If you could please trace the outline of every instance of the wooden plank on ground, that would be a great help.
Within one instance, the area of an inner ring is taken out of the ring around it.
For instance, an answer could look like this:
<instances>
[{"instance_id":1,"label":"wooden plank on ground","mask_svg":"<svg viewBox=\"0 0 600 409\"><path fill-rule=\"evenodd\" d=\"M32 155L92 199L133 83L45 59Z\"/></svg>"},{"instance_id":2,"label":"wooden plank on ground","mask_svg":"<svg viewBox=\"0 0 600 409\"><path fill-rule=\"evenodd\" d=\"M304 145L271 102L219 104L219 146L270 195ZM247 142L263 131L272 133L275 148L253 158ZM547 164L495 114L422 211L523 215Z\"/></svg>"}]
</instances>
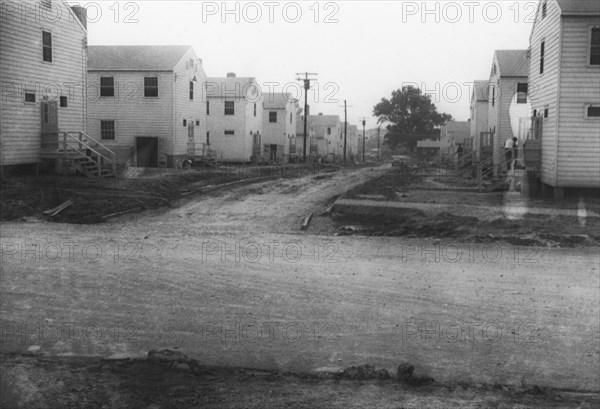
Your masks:
<instances>
[{"instance_id":1,"label":"wooden plank on ground","mask_svg":"<svg viewBox=\"0 0 600 409\"><path fill-rule=\"evenodd\" d=\"M309 215L304 218L302 224L301 228L302 230L306 230L308 227L313 215L311 212Z\"/></svg>"}]
</instances>

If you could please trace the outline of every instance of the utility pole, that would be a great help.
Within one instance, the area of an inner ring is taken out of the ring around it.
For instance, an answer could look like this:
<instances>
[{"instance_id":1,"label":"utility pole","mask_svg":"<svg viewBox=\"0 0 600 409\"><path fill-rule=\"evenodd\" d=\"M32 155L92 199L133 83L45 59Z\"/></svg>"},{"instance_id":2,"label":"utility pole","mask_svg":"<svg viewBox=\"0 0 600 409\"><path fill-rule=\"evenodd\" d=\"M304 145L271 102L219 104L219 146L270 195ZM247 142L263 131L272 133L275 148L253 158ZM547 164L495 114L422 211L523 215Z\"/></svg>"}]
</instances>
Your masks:
<instances>
[{"instance_id":1,"label":"utility pole","mask_svg":"<svg viewBox=\"0 0 600 409\"><path fill-rule=\"evenodd\" d=\"M363 138L362 161L365 162L365 132L366 118L364 117L359 119L362 121L363 131Z\"/></svg>"},{"instance_id":2,"label":"utility pole","mask_svg":"<svg viewBox=\"0 0 600 409\"><path fill-rule=\"evenodd\" d=\"M343 159L344 163L346 163L347 153L347 123L348 125L347 118L347 102L348 101L344 100L344 144ZM351 107L353 106L348 106Z\"/></svg>"},{"instance_id":3,"label":"utility pole","mask_svg":"<svg viewBox=\"0 0 600 409\"><path fill-rule=\"evenodd\" d=\"M310 73L307 72L303 73L295 73L300 76L304 74L304 78L297 78L297 81L303 81L304 85L305 94L304 115L304 130L303 153L303 160L306 164L306 144L308 136L307 131L308 104L307 93L310 88L310 81L317 80L314 78L309 78L309 75L313 75L315 76L319 74L315 73Z\"/></svg>"}]
</instances>

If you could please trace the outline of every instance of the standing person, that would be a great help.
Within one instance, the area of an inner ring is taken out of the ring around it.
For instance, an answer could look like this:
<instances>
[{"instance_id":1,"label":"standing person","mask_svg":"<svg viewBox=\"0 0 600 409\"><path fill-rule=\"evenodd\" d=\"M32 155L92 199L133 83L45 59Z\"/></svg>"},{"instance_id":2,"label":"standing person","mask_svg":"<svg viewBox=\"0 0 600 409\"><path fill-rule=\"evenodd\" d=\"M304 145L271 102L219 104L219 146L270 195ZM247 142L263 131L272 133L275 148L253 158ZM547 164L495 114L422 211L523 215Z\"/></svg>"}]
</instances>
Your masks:
<instances>
[{"instance_id":1,"label":"standing person","mask_svg":"<svg viewBox=\"0 0 600 409\"><path fill-rule=\"evenodd\" d=\"M518 139L517 137L513 137L512 139L513 143L513 156L512 154L513 160L513 169L515 169L517 165L518 157Z\"/></svg>"},{"instance_id":2,"label":"standing person","mask_svg":"<svg viewBox=\"0 0 600 409\"><path fill-rule=\"evenodd\" d=\"M462 145L458 145L457 151L458 157L459 158L461 158L463 155L463 149Z\"/></svg>"},{"instance_id":3,"label":"standing person","mask_svg":"<svg viewBox=\"0 0 600 409\"><path fill-rule=\"evenodd\" d=\"M511 163L513 159L513 155L512 157L515 141L514 143L514 139L508 138L505 143L505 160L507 164L507 168L510 169L511 167Z\"/></svg>"}]
</instances>

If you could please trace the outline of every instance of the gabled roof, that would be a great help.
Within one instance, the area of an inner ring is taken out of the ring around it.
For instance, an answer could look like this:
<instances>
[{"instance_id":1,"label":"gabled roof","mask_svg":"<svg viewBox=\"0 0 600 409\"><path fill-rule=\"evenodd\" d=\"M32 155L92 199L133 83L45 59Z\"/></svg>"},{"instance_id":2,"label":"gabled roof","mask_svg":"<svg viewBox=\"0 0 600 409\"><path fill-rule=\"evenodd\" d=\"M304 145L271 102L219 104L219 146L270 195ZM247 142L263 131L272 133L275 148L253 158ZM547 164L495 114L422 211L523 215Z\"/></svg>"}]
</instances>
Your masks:
<instances>
[{"instance_id":1,"label":"gabled roof","mask_svg":"<svg viewBox=\"0 0 600 409\"><path fill-rule=\"evenodd\" d=\"M308 115L308 121L311 126L326 126L335 127L341 123L339 115Z\"/></svg>"},{"instance_id":2,"label":"gabled roof","mask_svg":"<svg viewBox=\"0 0 600 409\"><path fill-rule=\"evenodd\" d=\"M441 128L447 133L465 133L470 134L470 122L466 121L449 121L446 125Z\"/></svg>"},{"instance_id":3,"label":"gabled roof","mask_svg":"<svg viewBox=\"0 0 600 409\"><path fill-rule=\"evenodd\" d=\"M88 46L88 70L123 71L172 71L177 64L189 50L192 46Z\"/></svg>"},{"instance_id":4,"label":"gabled roof","mask_svg":"<svg viewBox=\"0 0 600 409\"><path fill-rule=\"evenodd\" d=\"M527 77L529 73L529 50L496 50L495 52L500 76L521 77Z\"/></svg>"},{"instance_id":5,"label":"gabled roof","mask_svg":"<svg viewBox=\"0 0 600 409\"><path fill-rule=\"evenodd\" d=\"M568 14L575 14L596 15L600 14L600 1L596 0L556 0L560 8L563 15Z\"/></svg>"},{"instance_id":6,"label":"gabled roof","mask_svg":"<svg viewBox=\"0 0 600 409\"><path fill-rule=\"evenodd\" d=\"M281 109L285 110L290 102L294 103L298 101L289 93L284 93L278 92L276 93L263 93L263 105L264 109Z\"/></svg>"},{"instance_id":7,"label":"gabled roof","mask_svg":"<svg viewBox=\"0 0 600 409\"><path fill-rule=\"evenodd\" d=\"M258 85L251 85L256 83L256 79L253 77L208 77L204 86L207 97L228 97L232 98L236 97L241 98L245 98L249 92L256 94L258 93Z\"/></svg>"},{"instance_id":8,"label":"gabled roof","mask_svg":"<svg viewBox=\"0 0 600 409\"><path fill-rule=\"evenodd\" d=\"M475 80L474 83L473 87L473 91L475 98L476 101L486 102L488 101L489 87L489 80Z\"/></svg>"}]
</instances>

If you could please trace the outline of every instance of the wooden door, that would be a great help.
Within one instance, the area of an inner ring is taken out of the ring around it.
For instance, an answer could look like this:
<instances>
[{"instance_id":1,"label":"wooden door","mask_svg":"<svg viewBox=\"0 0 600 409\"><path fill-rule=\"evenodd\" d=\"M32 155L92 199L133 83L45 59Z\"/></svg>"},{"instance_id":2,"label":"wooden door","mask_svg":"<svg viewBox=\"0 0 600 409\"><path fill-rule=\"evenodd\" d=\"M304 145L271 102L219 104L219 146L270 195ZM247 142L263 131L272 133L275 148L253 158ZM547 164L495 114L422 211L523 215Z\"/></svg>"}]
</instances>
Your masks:
<instances>
[{"instance_id":1,"label":"wooden door","mask_svg":"<svg viewBox=\"0 0 600 409\"><path fill-rule=\"evenodd\" d=\"M189 120L188 125L188 138L187 149L187 153L189 157L195 156L195 149L194 128L194 122Z\"/></svg>"},{"instance_id":2,"label":"wooden door","mask_svg":"<svg viewBox=\"0 0 600 409\"><path fill-rule=\"evenodd\" d=\"M57 101L41 101L41 117L42 133L58 133L58 116Z\"/></svg>"}]
</instances>

